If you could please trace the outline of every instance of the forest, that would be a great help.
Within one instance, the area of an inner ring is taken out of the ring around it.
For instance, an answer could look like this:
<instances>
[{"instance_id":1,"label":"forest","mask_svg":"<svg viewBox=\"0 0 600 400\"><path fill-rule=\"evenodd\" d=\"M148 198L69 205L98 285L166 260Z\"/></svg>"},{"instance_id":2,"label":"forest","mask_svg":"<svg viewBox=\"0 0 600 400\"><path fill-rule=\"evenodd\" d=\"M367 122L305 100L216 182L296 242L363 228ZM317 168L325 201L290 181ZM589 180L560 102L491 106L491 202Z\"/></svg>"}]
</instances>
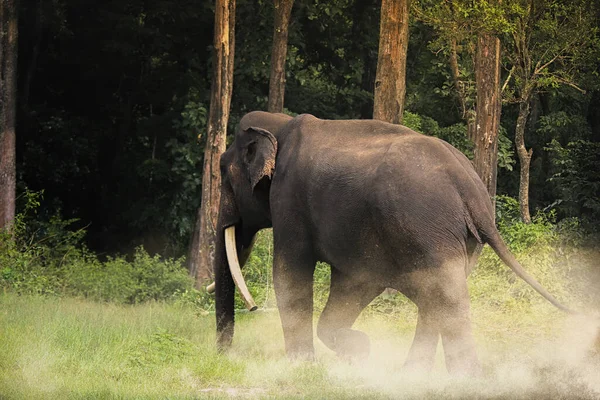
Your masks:
<instances>
[{"instance_id":1,"label":"forest","mask_svg":"<svg viewBox=\"0 0 600 400\"><path fill-rule=\"evenodd\" d=\"M273 246L270 230L260 232L243 272L262 315L240 314L242 336L230 357L214 350L214 297L204 289L212 280L210 217L214 219L220 179L207 172L232 141L242 116L254 110L313 115L323 119L381 119L445 140L469 157L493 198L499 232L528 271L561 300L592 313L600 312L600 33L600 3L593 0L179 0L129 0L93 2L85 0L0 0L0 289L0 371L0 398L124 398L141 398L258 397L396 398L403 384L380 370L397 369L385 352L407 350L417 314L408 298L389 290L372 302L358 323L379 340L373 347L379 358L363 370L348 370L327 354L319 365L285 365L271 272ZM422 379L403 398L489 397L593 397L599 395L600 336L564 340L562 326L570 324L508 270L487 247L469 281L476 336L502 356L483 356L484 369L494 384L469 386L453 382L431 386ZM315 309L323 310L329 290L329 267L319 262L315 274ZM572 362L560 357L583 343L595 343L593 354ZM508 372L519 364L518 352L534 351L528 354L527 382ZM530 345L537 336L558 349L555 358L537 357L548 350ZM256 368L271 371L267 378L248 374ZM389 322L402 314L406 320L397 326ZM269 327L269 335L258 334L261 325ZM235 297L236 310L245 308L241 299ZM392 344L391 334L405 338ZM374 379L368 369L382 373Z\"/></svg>"},{"instance_id":2,"label":"forest","mask_svg":"<svg viewBox=\"0 0 600 400\"><path fill-rule=\"evenodd\" d=\"M153 252L182 255L187 247L201 197L202 158L210 96L214 10L213 2L166 1L106 2L92 6L86 1L22 1L19 12L18 98L16 148L17 191L44 192L38 215L47 219L58 212L66 219L77 218L87 231L86 241L92 250L104 253L125 252L142 243ZM285 109L292 114L308 113L330 119L372 118L379 31L379 1L296 2L290 22L286 70ZM600 98L598 76L598 55L582 48L578 65L566 65L574 85L565 85L548 74L530 100L531 112L525 131L526 146L532 149L530 202L532 210L555 208L558 218L579 217L594 226L600 217L597 168L600 136ZM466 123L451 73L449 44L443 42L443 26L436 25L435 15L425 16L423 9L411 16L406 71L406 124L426 134L438 135L468 153L473 150L466 133ZM231 114L228 125L230 135L244 112L267 109L273 20L272 2L240 0L236 6L235 55ZM500 123L498 193L518 197L519 171L514 141L518 112L518 79L515 75L504 88ZM466 37L459 50L460 83L468 109L474 108L474 72ZM593 10L587 23L546 28L564 32L544 39L567 40L575 28L597 27L598 10ZM514 65L514 50L507 46L502 49L501 78L503 84ZM569 43L543 43L539 48L561 46ZM593 32L582 32L594 46ZM542 37L553 32L533 32ZM564 67L557 62L553 71Z\"/></svg>"}]
</instances>

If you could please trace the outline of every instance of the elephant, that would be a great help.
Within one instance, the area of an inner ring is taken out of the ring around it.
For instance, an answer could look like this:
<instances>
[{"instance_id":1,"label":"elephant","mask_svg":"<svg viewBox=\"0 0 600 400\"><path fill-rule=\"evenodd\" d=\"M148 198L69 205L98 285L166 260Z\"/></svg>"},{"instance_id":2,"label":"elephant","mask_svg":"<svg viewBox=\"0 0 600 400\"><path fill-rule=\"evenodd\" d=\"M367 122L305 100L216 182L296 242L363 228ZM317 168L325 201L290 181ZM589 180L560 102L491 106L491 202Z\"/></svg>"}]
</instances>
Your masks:
<instances>
[{"instance_id":1,"label":"elephant","mask_svg":"<svg viewBox=\"0 0 600 400\"><path fill-rule=\"evenodd\" d=\"M291 117L284 114L253 111L242 117L233 142L220 158L221 192L214 265L217 344L221 350L231 346L234 328L234 293L237 284L250 310L256 308L240 272L259 230L273 227L273 281L283 332L286 354L291 357L314 358L313 325L313 274L318 260L331 265L330 294L316 326L317 337L342 358L361 359L368 355L370 344L367 334L353 328L353 324L363 309L386 288L396 289L417 305L418 313L415 335L405 363L405 368L427 370L432 367L438 342L441 336L447 370L452 374L476 375L481 372L470 321L470 303L466 279L473 268L483 246L487 243L510 268L556 307L570 312L525 271L508 249L495 226L494 211L488 191L467 157L444 140L418 133L406 127L375 120L324 120L308 114Z\"/></svg>"}]
</instances>

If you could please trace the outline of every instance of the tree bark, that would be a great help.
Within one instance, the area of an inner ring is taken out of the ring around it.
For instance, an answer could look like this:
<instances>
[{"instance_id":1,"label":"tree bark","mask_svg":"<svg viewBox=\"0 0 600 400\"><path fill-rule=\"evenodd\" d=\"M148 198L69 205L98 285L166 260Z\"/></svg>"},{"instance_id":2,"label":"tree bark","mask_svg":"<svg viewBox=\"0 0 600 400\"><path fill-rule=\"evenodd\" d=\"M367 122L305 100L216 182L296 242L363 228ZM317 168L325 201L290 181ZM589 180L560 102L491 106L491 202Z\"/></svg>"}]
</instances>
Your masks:
<instances>
[{"instance_id":1,"label":"tree bark","mask_svg":"<svg viewBox=\"0 0 600 400\"><path fill-rule=\"evenodd\" d=\"M0 161L0 229L10 229L14 220L15 212L16 180L16 173L15 160L16 156L15 141L17 82L18 24L18 0L0 0L0 33L0 46L2 53L0 57Z\"/></svg>"},{"instance_id":2,"label":"tree bark","mask_svg":"<svg viewBox=\"0 0 600 400\"><path fill-rule=\"evenodd\" d=\"M285 68L288 38L288 30L292 7L295 0L274 0L274 28L272 49L270 79L268 105L268 111L275 113L282 113L284 105L285 81Z\"/></svg>"},{"instance_id":3,"label":"tree bark","mask_svg":"<svg viewBox=\"0 0 600 400\"><path fill-rule=\"evenodd\" d=\"M530 110L530 104L529 106L530 94L525 94L522 98L519 105L519 112L515 132L515 142L520 165L519 205L520 204L521 219L526 223L531 223L531 219L529 207L529 180L530 164L533 151L532 149L526 150L524 139L526 125Z\"/></svg>"},{"instance_id":4,"label":"tree bark","mask_svg":"<svg viewBox=\"0 0 600 400\"><path fill-rule=\"evenodd\" d=\"M501 109L500 86L500 42L498 38L487 34L480 34L477 41L477 48L475 72L477 92L475 123L475 134L473 138L474 148L474 158L473 163L476 171L484 183L493 201L496 194L498 146L498 138Z\"/></svg>"},{"instance_id":5,"label":"tree bark","mask_svg":"<svg viewBox=\"0 0 600 400\"><path fill-rule=\"evenodd\" d=\"M409 15L408 0L382 0L380 22L380 36L377 68L374 93L374 105L373 118L397 124L402 122L406 89L405 82L409 24Z\"/></svg>"},{"instance_id":6,"label":"tree bark","mask_svg":"<svg viewBox=\"0 0 600 400\"><path fill-rule=\"evenodd\" d=\"M211 99L207 131L207 142L205 147L202 186L202 203L197 215L197 220L191 245L188 263L189 272L195 277L196 286L200 287L212 277L214 269L216 234L220 196L220 170L219 165L221 153L225 152L227 127L233 83L233 71L235 40L235 0L216 0L215 15L213 80L212 78Z\"/></svg>"}]
</instances>

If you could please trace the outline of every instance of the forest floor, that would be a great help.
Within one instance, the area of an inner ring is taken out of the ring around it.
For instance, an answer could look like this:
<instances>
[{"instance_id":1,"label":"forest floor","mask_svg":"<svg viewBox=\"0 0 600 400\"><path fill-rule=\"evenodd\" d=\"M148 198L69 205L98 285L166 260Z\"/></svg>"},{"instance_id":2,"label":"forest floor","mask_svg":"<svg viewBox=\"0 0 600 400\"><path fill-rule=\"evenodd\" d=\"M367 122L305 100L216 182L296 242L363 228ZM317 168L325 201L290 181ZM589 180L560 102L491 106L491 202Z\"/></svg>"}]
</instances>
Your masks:
<instances>
[{"instance_id":1,"label":"forest floor","mask_svg":"<svg viewBox=\"0 0 600 400\"><path fill-rule=\"evenodd\" d=\"M600 361L597 325L585 317L567 317L546 304L535 310L516 314L473 307L474 328L485 376L478 379L455 379L446 374L440 347L434 371L426 376L409 375L401 369L411 342L416 320L415 308L408 307L392 316L368 314L361 316L356 326L369 334L372 341L371 357L362 365L351 365L339 360L316 339L317 362L292 362L285 357L280 322L276 311L262 311L238 314L234 347L226 354L217 354L214 344L214 315L199 312L191 307L157 303L130 306L96 303L77 299L22 296L6 293L0 295L0 399L122 399L295 398L434 399L441 398L518 399L600 398Z\"/></svg>"}]
</instances>

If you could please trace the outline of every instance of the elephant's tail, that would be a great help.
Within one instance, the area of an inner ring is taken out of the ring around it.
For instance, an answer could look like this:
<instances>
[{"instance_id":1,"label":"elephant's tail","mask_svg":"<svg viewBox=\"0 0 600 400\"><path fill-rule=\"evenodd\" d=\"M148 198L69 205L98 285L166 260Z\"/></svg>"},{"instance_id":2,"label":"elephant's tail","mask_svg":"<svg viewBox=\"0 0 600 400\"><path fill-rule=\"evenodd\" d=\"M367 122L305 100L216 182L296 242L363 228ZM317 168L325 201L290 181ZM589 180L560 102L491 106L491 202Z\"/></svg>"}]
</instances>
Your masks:
<instances>
[{"instance_id":1,"label":"elephant's tail","mask_svg":"<svg viewBox=\"0 0 600 400\"><path fill-rule=\"evenodd\" d=\"M570 314L578 314L562 304L553 296L534 278L525 271L525 270L510 251L496 229L493 229L493 233L481 235L485 238L484 239L494 250L503 262L507 265L521 278L546 299L559 309Z\"/></svg>"}]
</instances>

